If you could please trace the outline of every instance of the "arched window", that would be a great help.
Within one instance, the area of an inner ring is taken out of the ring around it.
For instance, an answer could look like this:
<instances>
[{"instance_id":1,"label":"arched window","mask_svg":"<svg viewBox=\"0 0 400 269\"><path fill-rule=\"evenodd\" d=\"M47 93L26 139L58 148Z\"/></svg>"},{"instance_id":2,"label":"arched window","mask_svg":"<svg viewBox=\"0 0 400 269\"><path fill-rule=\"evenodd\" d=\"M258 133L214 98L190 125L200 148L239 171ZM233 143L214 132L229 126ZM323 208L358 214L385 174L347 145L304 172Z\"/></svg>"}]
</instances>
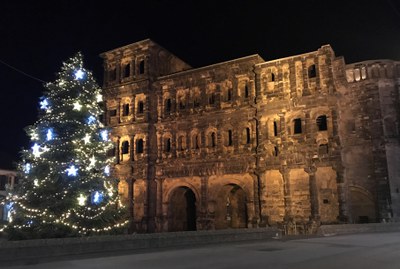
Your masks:
<instances>
[{"instance_id":1,"label":"arched window","mask_svg":"<svg viewBox=\"0 0 400 269\"><path fill-rule=\"evenodd\" d=\"M136 153L141 154L139 153L143 153L144 149L144 146L143 139L138 139L136 142Z\"/></svg>"},{"instance_id":2,"label":"arched window","mask_svg":"<svg viewBox=\"0 0 400 269\"><path fill-rule=\"evenodd\" d=\"M308 69L308 77L311 78L315 78L316 76L316 67L314 63L313 65L309 66Z\"/></svg>"},{"instance_id":3,"label":"arched window","mask_svg":"<svg viewBox=\"0 0 400 269\"><path fill-rule=\"evenodd\" d=\"M140 114L144 113L144 105L143 101L139 101L138 104L138 109L137 113Z\"/></svg>"},{"instance_id":4,"label":"arched window","mask_svg":"<svg viewBox=\"0 0 400 269\"><path fill-rule=\"evenodd\" d=\"M121 153L124 154L128 154L129 152L129 143L128 141L124 141L123 143L122 141L121 149Z\"/></svg>"},{"instance_id":5,"label":"arched window","mask_svg":"<svg viewBox=\"0 0 400 269\"><path fill-rule=\"evenodd\" d=\"M271 73L270 80L272 82L276 81L275 80L275 74L273 73Z\"/></svg>"},{"instance_id":6,"label":"arched window","mask_svg":"<svg viewBox=\"0 0 400 269\"><path fill-rule=\"evenodd\" d=\"M172 103L170 98L169 98L165 100L165 111L166 113L170 113L171 111Z\"/></svg>"},{"instance_id":7,"label":"arched window","mask_svg":"<svg viewBox=\"0 0 400 269\"><path fill-rule=\"evenodd\" d=\"M294 127L293 125L294 129L294 134L301 134L302 132L302 123L301 118L297 118L295 119L294 119L293 123Z\"/></svg>"},{"instance_id":8,"label":"arched window","mask_svg":"<svg viewBox=\"0 0 400 269\"><path fill-rule=\"evenodd\" d=\"M228 130L227 133L227 142L226 140L227 144L225 145L229 146L232 146L233 144L233 134L232 130Z\"/></svg>"},{"instance_id":9,"label":"arched window","mask_svg":"<svg viewBox=\"0 0 400 269\"><path fill-rule=\"evenodd\" d=\"M327 129L327 119L326 115L322 115L318 117L317 116L316 122L318 129L318 131L326 131Z\"/></svg>"},{"instance_id":10,"label":"arched window","mask_svg":"<svg viewBox=\"0 0 400 269\"><path fill-rule=\"evenodd\" d=\"M208 140L208 146L213 148L214 147L216 146L216 134L215 132L211 132L209 135Z\"/></svg>"},{"instance_id":11,"label":"arched window","mask_svg":"<svg viewBox=\"0 0 400 269\"><path fill-rule=\"evenodd\" d=\"M247 82L244 87L244 97L247 98L249 97L249 88Z\"/></svg>"},{"instance_id":12,"label":"arched window","mask_svg":"<svg viewBox=\"0 0 400 269\"><path fill-rule=\"evenodd\" d=\"M230 87L227 91L226 101L231 101L232 99L233 93L233 89L231 88Z\"/></svg>"},{"instance_id":13,"label":"arched window","mask_svg":"<svg viewBox=\"0 0 400 269\"><path fill-rule=\"evenodd\" d=\"M144 60L141 60L139 63L139 71L138 69L139 73L140 74L144 74L145 72L145 64Z\"/></svg>"},{"instance_id":14,"label":"arched window","mask_svg":"<svg viewBox=\"0 0 400 269\"><path fill-rule=\"evenodd\" d=\"M274 132L274 136L278 136L278 125L276 119L273 123Z\"/></svg>"},{"instance_id":15,"label":"arched window","mask_svg":"<svg viewBox=\"0 0 400 269\"><path fill-rule=\"evenodd\" d=\"M130 76L130 63L129 63L125 65L124 64L123 71L123 77L125 78Z\"/></svg>"},{"instance_id":16,"label":"arched window","mask_svg":"<svg viewBox=\"0 0 400 269\"><path fill-rule=\"evenodd\" d=\"M184 141L185 137L182 135L183 136L179 136L178 139L178 150L180 151L182 151L186 148L185 147Z\"/></svg>"},{"instance_id":17,"label":"arched window","mask_svg":"<svg viewBox=\"0 0 400 269\"><path fill-rule=\"evenodd\" d=\"M250 144L251 140L251 132L249 127L248 127L244 129L243 136L243 143L246 144Z\"/></svg>"},{"instance_id":18,"label":"arched window","mask_svg":"<svg viewBox=\"0 0 400 269\"><path fill-rule=\"evenodd\" d=\"M128 116L129 114L129 104L124 104L123 107L123 111L122 115L124 116Z\"/></svg>"},{"instance_id":19,"label":"arched window","mask_svg":"<svg viewBox=\"0 0 400 269\"><path fill-rule=\"evenodd\" d=\"M192 137L192 149L198 149L200 148L199 141L199 136L198 134L194 134Z\"/></svg>"},{"instance_id":20,"label":"arched window","mask_svg":"<svg viewBox=\"0 0 400 269\"><path fill-rule=\"evenodd\" d=\"M166 152L170 152L171 150L171 139L169 138L168 137L165 141L165 150Z\"/></svg>"}]
</instances>

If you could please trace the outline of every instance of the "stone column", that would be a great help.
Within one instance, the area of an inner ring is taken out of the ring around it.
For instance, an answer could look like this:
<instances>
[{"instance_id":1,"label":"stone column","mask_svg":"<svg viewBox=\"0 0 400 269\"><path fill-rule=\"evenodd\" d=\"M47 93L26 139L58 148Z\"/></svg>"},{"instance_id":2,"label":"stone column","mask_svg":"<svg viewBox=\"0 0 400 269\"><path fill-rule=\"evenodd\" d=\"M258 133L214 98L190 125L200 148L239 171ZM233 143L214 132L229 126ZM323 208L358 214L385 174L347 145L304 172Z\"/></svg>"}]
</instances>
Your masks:
<instances>
[{"instance_id":1,"label":"stone column","mask_svg":"<svg viewBox=\"0 0 400 269\"><path fill-rule=\"evenodd\" d=\"M208 178L207 176L203 176L201 177L200 202L199 200L198 205L200 208L196 210L199 214L197 223L197 230L208 230L210 225L209 222L210 222L208 214L208 194L207 196L208 190Z\"/></svg>"},{"instance_id":2,"label":"stone column","mask_svg":"<svg viewBox=\"0 0 400 269\"><path fill-rule=\"evenodd\" d=\"M128 206L130 223L130 227L128 228L128 232L131 233L135 232L136 230L136 226L134 216L135 216L134 211L134 185L135 179L133 178L128 178L124 181L126 181L128 185Z\"/></svg>"},{"instance_id":3,"label":"stone column","mask_svg":"<svg viewBox=\"0 0 400 269\"><path fill-rule=\"evenodd\" d=\"M320 220L319 209L318 189L317 182L315 174L316 170L316 166L311 166L309 167L304 169L309 175L309 188L310 196L311 212L311 216L313 220L318 221Z\"/></svg>"}]
</instances>

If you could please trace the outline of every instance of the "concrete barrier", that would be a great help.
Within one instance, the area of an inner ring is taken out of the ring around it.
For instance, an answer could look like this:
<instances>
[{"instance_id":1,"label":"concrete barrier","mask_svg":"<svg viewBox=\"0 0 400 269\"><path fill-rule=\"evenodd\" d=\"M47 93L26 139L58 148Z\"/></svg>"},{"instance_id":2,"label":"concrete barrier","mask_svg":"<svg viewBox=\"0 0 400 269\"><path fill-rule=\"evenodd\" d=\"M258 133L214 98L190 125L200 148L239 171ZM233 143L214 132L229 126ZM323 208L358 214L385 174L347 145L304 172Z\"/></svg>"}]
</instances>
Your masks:
<instances>
[{"instance_id":1,"label":"concrete barrier","mask_svg":"<svg viewBox=\"0 0 400 269\"><path fill-rule=\"evenodd\" d=\"M323 225L319 227L318 232L319 235L327 236L336 235L347 234L362 233L385 232L400 232L400 222L394 223L379 223L357 224L345 224L327 225Z\"/></svg>"},{"instance_id":2,"label":"concrete barrier","mask_svg":"<svg viewBox=\"0 0 400 269\"><path fill-rule=\"evenodd\" d=\"M245 229L183 232L144 234L140 234L109 236L100 236L73 238L47 239L12 241L0 241L0 264L37 262L45 260L52 260L63 257L103 253L133 253L136 251L172 247L193 246L209 244L269 239L280 235L278 229L272 228L260 228L256 229Z\"/></svg>"}]
</instances>

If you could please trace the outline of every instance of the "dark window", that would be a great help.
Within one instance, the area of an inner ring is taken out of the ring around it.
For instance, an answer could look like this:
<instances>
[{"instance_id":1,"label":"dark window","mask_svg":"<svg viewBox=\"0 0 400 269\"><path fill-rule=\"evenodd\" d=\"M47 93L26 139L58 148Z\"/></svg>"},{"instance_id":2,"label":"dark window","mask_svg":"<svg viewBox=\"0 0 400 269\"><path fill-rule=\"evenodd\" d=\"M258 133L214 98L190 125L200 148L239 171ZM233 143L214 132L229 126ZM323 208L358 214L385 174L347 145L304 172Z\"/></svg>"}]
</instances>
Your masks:
<instances>
[{"instance_id":1,"label":"dark window","mask_svg":"<svg viewBox=\"0 0 400 269\"><path fill-rule=\"evenodd\" d=\"M110 69L109 72L109 81L115 81L117 77L116 74L116 69L114 68L112 69Z\"/></svg>"},{"instance_id":2,"label":"dark window","mask_svg":"<svg viewBox=\"0 0 400 269\"><path fill-rule=\"evenodd\" d=\"M316 76L316 66L314 65L312 65L308 67L308 77L311 78L315 78Z\"/></svg>"},{"instance_id":3,"label":"dark window","mask_svg":"<svg viewBox=\"0 0 400 269\"><path fill-rule=\"evenodd\" d=\"M0 190L5 190L5 186L7 183L7 177L4 175L0 175Z\"/></svg>"},{"instance_id":4,"label":"dark window","mask_svg":"<svg viewBox=\"0 0 400 269\"><path fill-rule=\"evenodd\" d=\"M210 94L209 95L209 105L214 105L215 103L215 95L216 94L212 93Z\"/></svg>"},{"instance_id":5,"label":"dark window","mask_svg":"<svg viewBox=\"0 0 400 269\"><path fill-rule=\"evenodd\" d=\"M275 80L275 74L273 73L271 73L271 82L274 82Z\"/></svg>"},{"instance_id":6,"label":"dark window","mask_svg":"<svg viewBox=\"0 0 400 269\"><path fill-rule=\"evenodd\" d=\"M323 203L325 204L329 204L329 200L327 199L323 199Z\"/></svg>"},{"instance_id":7,"label":"dark window","mask_svg":"<svg viewBox=\"0 0 400 269\"><path fill-rule=\"evenodd\" d=\"M185 99L181 97L180 99L179 97L179 109L181 110L185 109Z\"/></svg>"},{"instance_id":8,"label":"dark window","mask_svg":"<svg viewBox=\"0 0 400 269\"><path fill-rule=\"evenodd\" d=\"M123 107L123 116L125 116L129 115L129 104L124 104Z\"/></svg>"},{"instance_id":9,"label":"dark window","mask_svg":"<svg viewBox=\"0 0 400 269\"><path fill-rule=\"evenodd\" d=\"M323 131L327 130L327 119L326 115L321 115L323 116L319 116L316 120L316 122L318 129L318 131Z\"/></svg>"},{"instance_id":10,"label":"dark window","mask_svg":"<svg viewBox=\"0 0 400 269\"><path fill-rule=\"evenodd\" d=\"M193 135L192 140L193 138L192 144L192 148L195 149L199 149L199 140L198 140L199 138L197 134L195 135Z\"/></svg>"},{"instance_id":11,"label":"dark window","mask_svg":"<svg viewBox=\"0 0 400 269\"><path fill-rule=\"evenodd\" d=\"M233 130L228 130L228 142L227 140L228 144L226 145L231 146L233 145L232 131Z\"/></svg>"},{"instance_id":12,"label":"dark window","mask_svg":"<svg viewBox=\"0 0 400 269\"><path fill-rule=\"evenodd\" d=\"M231 101L232 99L233 90L230 88L227 90L227 101Z\"/></svg>"},{"instance_id":13,"label":"dark window","mask_svg":"<svg viewBox=\"0 0 400 269\"><path fill-rule=\"evenodd\" d=\"M169 138L167 138L165 142L165 150L166 152L170 152L171 150L171 139Z\"/></svg>"},{"instance_id":14,"label":"dark window","mask_svg":"<svg viewBox=\"0 0 400 269\"><path fill-rule=\"evenodd\" d=\"M117 114L117 110L115 109L111 110L109 110L109 116L112 117L116 116Z\"/></svg>"},{"instance_id":15,"label":"dark window","mask_svg":"<svg viewBox=\"0 0 400 269\"><path fill-rule=\"evenodd\" d=\"M168 112L172 112L171 111L172 104L171 99L167 98L169 99L166 99L165 104L165 112L170 113Z\"/></svg>"},{"instance_id":16,"label":"dark window","mask_svg":"<svg viewBox=\"0 0 400 269\"><path fill-rule=\"evenodd\" d=\"M128 154L129 152L129 143L128 141L124 141L122 144L122 146L121 153L124 154Z\"/></svg>"},{"instance_id":17,"label":"dark window","mask_svg":"<svg viewBox=\"0 0 400 269\"><path fill-rule=\"evenodd\" d=\"M143 139L138 139L136 143L136 153L143 153L144 148L143 145Z\"/></svg>"},{"instance_id":18,"label":"dark window","mask_svg":"<svg viewBox=\"0 0 400 269\"><path fill-rule=\"evenodd\" d=\"M183 143L184 137L185 136L180 136L178 139L178 150L183 151L184 149Z\"/></svg>"},{"instance_id":19,"label":"dark window","mask_svg":"<svg viewBox=\"0 0 400 269\"><path fill-rule=\"evenodd\" d=\"M244 87L244 97L247 98L249 97L249 89L247 83Z\"/></svg>"},{"instance_id":20,"label":"dark window","mask_svg":"<svg viewBox=\"0 0 400 269\"><path fill-rule=\"evenodd\" d=\"M193 102L193 106L196 108L200 106L200 103L199 98L200 100L199 96L195 96Z\"/></svg>"},{"instance_id":21,"label":"dark window","mask_svg":"<svg viewBox=\"0 0 400 269\"><path fill-rule=\"evenodd\" d=\"M279 154L279 150L277 146L275 146L274 149L274 155L276 158Z\"/></svg>"},{"instance_id":22,"label":"dark window","mask_svg":"<svg viewBox=\"0 0 400 269\"><path fill-rule=\"evenodd\" d=\"M276 121L275 120L273 124L274 130L274 136L277 136L278 134L278 126Z\"/></svg>"},{"instance_id":23,"label":"dark window","mask_svg":"<svg viewBox=\"0 0 400 269\"><path fill-rule=\"evenodd\" d=\"M296 118L298 119L294 119L294 134L298 134L302 133L302 122L300 118Z\"/></svg>"},{"instance_id":24,"label":"dark window","mask_svg":"<svg viewBox=\"0 0 400 269\"><path fill-rule=\"evenodd\" d=\"M139 71L138 69L139 73L140 74L144 74L145 70L145 64L144 60L141 60L139 63Z\"/></svg>"},{"instance_id":25,"label":"dark window","mask_svg":"<svg viewBox=\"0 0 400 269\"><path fill-rule=\"evenodd\" d=\"M130 65L129 63L125 65L123 69L123 75L125 78L130 76Z\"/></svg>"},{"instance_id":26,"label":"dark window","mask_svg":"<svg viewBox=\"0 0 400 269\"><path fill-rule=\"evenodd\" d=\"M250 132L250 128L246 128L246 144L250 144L251 140Z\"/></svg>"},{"instance_id":27,"label":"dark window","mask_svg":"<svg viewBox=\"0 0 400 269\"><path fill-rule=\"evenodd\" d=\"M211 147L215 147L216 145L216 136L215 132L212 132L211 135Z\"/></svg>"},{"instance_id":28,"label":"dark window","mask_svg":"<svg viewBox=\"0 0 400 269\"><path fill-rule=\"evenodd\" d=\"M139 101L138 104L138 114L142 114L144 111L144 105L143 101Z\"/></svg>"}]
</instances>

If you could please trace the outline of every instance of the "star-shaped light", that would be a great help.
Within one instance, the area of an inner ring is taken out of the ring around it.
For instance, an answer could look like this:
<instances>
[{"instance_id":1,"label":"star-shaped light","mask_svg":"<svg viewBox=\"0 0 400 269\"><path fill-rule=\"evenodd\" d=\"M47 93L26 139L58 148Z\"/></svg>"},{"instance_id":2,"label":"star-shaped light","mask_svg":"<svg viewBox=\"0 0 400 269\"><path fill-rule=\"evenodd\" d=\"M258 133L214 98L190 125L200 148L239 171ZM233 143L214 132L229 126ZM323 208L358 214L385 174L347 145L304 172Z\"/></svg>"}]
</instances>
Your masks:
<instances>
[{"instance_id":1,"label":"star-shaped light","mask_svg":"<svg viewBox=\"0 0 400 269\"><path fill-rule=\"evenodd\" d=\"M100 192L96 191L93 195L92 202L96 204L99 204L103 199L103 194Z\"/></svg>"},{"instance_id":2,"label":"star-shaped light","mask_svg":"<svg viewBox=\"0 0 400 269\"><path fill-rule=\"evenodd\" d=\"M53 139L53 133L51 129L48 129L46 136L48 142L49 141Z\"/></svg>"},{"instance_id":3,"label":"star-shaped light","mask_svg":"<svg viewBox=\"0 0 400 269\"><path fill-rule=\"evenodd\" d=\"M87 133L83 139L85 144L91 143L90 142L91 136L88 134Z\"/></svg>"},{"instance_id":4,"label":"star-shaped light","mask_svg":"<svg viewBox=\"0 0 400 269\"><path fill-rule=\"evenodd\" d=\"M77 174L78 169L73 165L72 165L67 169L66 169L68 177L69 176L76 176Z\"/></svg>"},{"instance_id":5,"label":"star-shaped light","mask_svg":"<svg viewBox=\"0 0 400 269\"><path fill-rule=\"evenodd\" d=\"M96 101L98 102L102 102L103 100L103 98L101 94L97 94L96 97Z\"/></svg>"},{"instance_id":6,"label":"star-shaped light","mask_svg":"<svg viewBox=\"0 0 400 269\"><path fill-rule=\"evenodd\" d=\"M95 166L96 162L96 158L93 156L89 159L90 161L90 163L88 167L87 166L87 170L89 170Z\"/></svg>"},{"instance_id":7,"label":"star-shaped light","mask_svg":"<svg viewBox=\"0 0 400 269\"><path fill-rule=\"evenodd\" d=\"M86 204L86 200L87 198L82 194L80 194L78 198L77 197L78 203L80 206L84 206Z\"/></svg>"},{"instance_id":8,"label":"star-shaped light","mask_svg":"<svg viewBox=\"0 0 400 269\"><path fill-rule=\"evenodd\" d=\"M108 141L108 131L106 130L104 130L100 132L101 137L103 141Z\"/></svg>"},{"instance_id":9,"label":"star-shaped light","mask_svg":"<svg viewBox=\"0 0 400 269\"><path fill-rule=\"evenodd\" d=\"M40 102L40 108L43 109L47 110L49 105L48 101L49 100L45 99L44 100Z\"/></svg>"},{"instance_id":10,"label":"star-shaped light","mask_svg":"<svg viewBox=\"0 0 400 269\"><path fill-rule=\"evenodd\" d=\"M34 186L38 187L39 186L39 182L38 179L34 179Z\"/></svg>"},{"instance_id":11,"label":"star-shaped light","mask_svg":"<svg viewBox=\"0 0 400 269\"><path fill-rule=\"evenodd\" d=\"M31 136L31 140L39 140L39 136L37 132L35 131L31 131L30 136Z\"/></svg>"},{"instance_id":12,"label":"star-shaped light","mask_svg":"<svg viewBox=\"0 0 400 269\"><path fill-rule=\"evenodd\" d=\"M96 116L95 118L92 114L91 116L89 116L88 120L88 124L90 124L95 123L96 119Z\"/></svg>"},{"instance_id":13,"label":"star-shaped light","mask_svg":"<svg viewBox=\"0 0 400 269\"><path fill-rule=\"evenodd\" d=\"M104 168L104 172L108 177L110 174L110 168L111 167L107 166Z\"/></svg>"},{"instance_id":14,"label":"star-shaped light","mask_svg":"<svg viewBox=\"0 0 400 269\"><path fill-rule=\"evenodd\" d=\"M74 105L73 110L75 110L80 111L82 107L82 106L77 100L74 104L73 102L73 107Z\"/></svg>"},{"instance_id":15,"label":"star-shaped light","mask_svg":"<svg viewBox=\"0 0 400 269\"><path fill-rule=\"evenodd\" d=\"M40 151L40 147L36 142L32 147L32 149L34 157L41 157L39 156L43 153L41 152Z\"/></svg>"},{"instance_id":16,"label":"star-shaped light","mask_svg":"<svg viewBox=\"0 0 400 269\"><path fill-rule=\"evenodd\" d=\"M31 168L31 164L30 163L26 163L24 167L25 174L26 172L28 174L30 172Z\"/></svg>"},{"instance_id":17,"label":"star-shaped light","mask_svg":"<svg viewBox=\"0 0 400 269\"><path fill-rule=\"evenodd\" d=\"M85 74L80 68L79 70L78 70L74 73L76 81L77 80L83 79L83 78Z\"/></svg>"}]
</instances>

